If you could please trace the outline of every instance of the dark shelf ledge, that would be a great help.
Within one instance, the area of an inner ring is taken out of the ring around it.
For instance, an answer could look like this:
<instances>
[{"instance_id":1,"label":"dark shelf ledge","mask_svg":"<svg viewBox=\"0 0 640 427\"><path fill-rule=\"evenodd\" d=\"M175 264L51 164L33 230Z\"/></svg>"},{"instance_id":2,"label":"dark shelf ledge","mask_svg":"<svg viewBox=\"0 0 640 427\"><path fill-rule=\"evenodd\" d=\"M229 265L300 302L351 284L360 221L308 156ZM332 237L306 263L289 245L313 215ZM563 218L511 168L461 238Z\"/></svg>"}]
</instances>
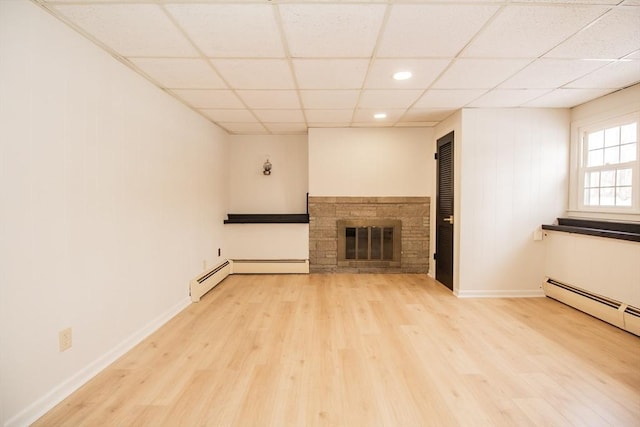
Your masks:
<instances>
[{"instance_id":1,"label":"dark shelf ledge","mask_svg":"<svg viewBox=\"0 0 640 427\"><path fill-rule=\"evenodd\" d=\"M542 225L542 230L550 230L609 238L638 242L640 242L640 223L606 221L588 220L568 218L558 218L558 225Z\"/></svg>"},{"instance_id":2,"label":"dark shelf ledge","mask_svg":"<svg viewBox=\"0 0 640 427\"><path fill-rule=\"evenodd\" d=\"M224 220L224 224L300 224L309 223L309 214L228 214L228 219Z\"/></svg>"}]
</instances>

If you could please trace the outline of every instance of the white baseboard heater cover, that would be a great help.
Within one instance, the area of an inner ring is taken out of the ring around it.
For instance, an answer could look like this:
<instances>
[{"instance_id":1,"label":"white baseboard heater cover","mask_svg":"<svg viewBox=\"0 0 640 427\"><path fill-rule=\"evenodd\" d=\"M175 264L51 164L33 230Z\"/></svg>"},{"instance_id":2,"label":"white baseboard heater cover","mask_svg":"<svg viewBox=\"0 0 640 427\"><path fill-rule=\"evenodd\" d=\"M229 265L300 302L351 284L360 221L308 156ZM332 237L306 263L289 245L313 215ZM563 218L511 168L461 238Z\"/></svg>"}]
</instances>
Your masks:
<instances>
[{"instance_id":1,"label":"white baseboard heater cover","mask_svg":"<svg viewBox=\"0 0 640 427\"><path fill-rule=\"evenodd\" d=\"M232 260L231 274L309 274L309 260L304 260L290 259L288 260Z\"/></svg>"},{"instance_id":2,"label":"white baseboard heater cover","mask_svg":"<svg viewBox=\"0 0 640 427\"><path fill-rule=\"evenodd\" d=\"M309 274L309 260L225 260L224 262L204 273L190 282L190 294L192 302L196 302L200 301L201 297L221 282L228 276L232 274Z\"/></svg>"},{"instance_id":3,"label":"white baseboard heater cover","mask_svg":"<svg viewBox=\"0 0 640 427\"><path fill-rule=\"evenodd\" d=\"M228 260L224 262L203 274L197 278L193 279L190 283L190 293L192 302L199 302L201 297L227 277L231 272L231 266Z\"/></svg>"},{"instance_id":4,"label":"white baseboard heater cover","mask_svg":"<svg viewBox=\"0 0 640 427\"><path fill-rule=\"evenodd\" d=\"M548 278L543 284L545 295L575 308L613 325L636 335L640 336L640 309L618 301Z\"/></svg>"}]
</instances>

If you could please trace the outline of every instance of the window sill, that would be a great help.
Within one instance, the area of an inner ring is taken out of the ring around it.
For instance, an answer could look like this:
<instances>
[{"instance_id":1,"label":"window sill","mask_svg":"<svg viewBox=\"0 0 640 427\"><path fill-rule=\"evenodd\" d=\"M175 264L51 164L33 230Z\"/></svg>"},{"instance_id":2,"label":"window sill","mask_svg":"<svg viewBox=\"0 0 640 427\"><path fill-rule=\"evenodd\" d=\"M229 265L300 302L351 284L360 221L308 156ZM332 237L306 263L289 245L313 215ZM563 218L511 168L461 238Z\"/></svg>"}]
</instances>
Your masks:
<instances>
[{"instance_id":1,"label":"window sill","mask_svg":"<svg viewBox=\"0 0 640 427\"><path fill-rule=\"evenodd\" d=\"M640 242L640 223L592 220L569 218L558 218L558 225L542 225L542 230L548 230L595 236L629 241Z\"/></svg>"},{"instance_id":2,"label":"window sill","mask_svg":"<svg viewBox=\"0 0 640 427\"><path fill-rule=\"evenodd\" d=\"M640 222L640 213L636 212L614 212L606 211L608 212L593 210L587 210L569 209L566 214L568 218L602 221L627 222Z\"/></svg>"}]
</instances>

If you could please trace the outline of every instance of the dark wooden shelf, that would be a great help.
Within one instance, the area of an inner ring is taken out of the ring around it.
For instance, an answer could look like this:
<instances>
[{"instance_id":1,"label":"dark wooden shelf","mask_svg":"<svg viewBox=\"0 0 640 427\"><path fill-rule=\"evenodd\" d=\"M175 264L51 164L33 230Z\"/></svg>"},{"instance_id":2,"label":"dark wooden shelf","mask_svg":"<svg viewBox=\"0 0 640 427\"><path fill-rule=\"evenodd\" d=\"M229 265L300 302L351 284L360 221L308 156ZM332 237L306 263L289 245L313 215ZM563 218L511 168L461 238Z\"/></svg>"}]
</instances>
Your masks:
<instances>
[{"instance_id":1,"label":"dark wooden shelf","mask_svg":"<svg viewBox=\"0 0 640 427\"><path fill-rule=\"evenodd\" d=\"M228 219L224 220L224 224L300 224L309 223L309 214L228 214Z\"/></svg>"},{"instance_id":2,"label":"dark wooden shelf","mask_svg":"<svg viewBox=\"0 0 640 427\"><path fill-rule=\"evenodd\" d=\"M609 238L638 242L640 242L640 223L605 221L591 220L568 218L558 218L558 225L542 225L542 230L550 230Z\"/></svg>"}]
</instances>

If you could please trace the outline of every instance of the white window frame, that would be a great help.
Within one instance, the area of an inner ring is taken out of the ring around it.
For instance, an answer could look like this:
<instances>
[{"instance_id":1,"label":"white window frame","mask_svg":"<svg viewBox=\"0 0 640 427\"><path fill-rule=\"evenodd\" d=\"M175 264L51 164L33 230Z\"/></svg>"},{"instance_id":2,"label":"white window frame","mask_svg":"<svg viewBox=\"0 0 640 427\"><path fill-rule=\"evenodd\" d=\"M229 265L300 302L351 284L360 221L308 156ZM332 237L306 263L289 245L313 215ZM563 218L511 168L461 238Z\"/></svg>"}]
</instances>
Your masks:
<instances>
[{"instance_id":1,"label":"white window frame","mask_svg":"<svg viewBox=\"0 0 640 427\"><path fill-rule=\"evenodd\" d=\"M635 122L637 127L637 140L640 135L640 110L632 113L597 121L583 121L572 126L572 131L574 135L572 147L572 157L574 165L572 169L571 186L570 190L571 196L570 211L587 214L592 217L607 219L627 219L636 220L640 213L640 141L636 142L636 161L620 164L606 165L595 168L586 167L587 155L587 149L586 134L599 130ZM627 207L619 206L596 206L584 204L584 186L585 172L592 170L604 170L627 169L632 168L632 205Z\"/></svg>"}]
</instances>

